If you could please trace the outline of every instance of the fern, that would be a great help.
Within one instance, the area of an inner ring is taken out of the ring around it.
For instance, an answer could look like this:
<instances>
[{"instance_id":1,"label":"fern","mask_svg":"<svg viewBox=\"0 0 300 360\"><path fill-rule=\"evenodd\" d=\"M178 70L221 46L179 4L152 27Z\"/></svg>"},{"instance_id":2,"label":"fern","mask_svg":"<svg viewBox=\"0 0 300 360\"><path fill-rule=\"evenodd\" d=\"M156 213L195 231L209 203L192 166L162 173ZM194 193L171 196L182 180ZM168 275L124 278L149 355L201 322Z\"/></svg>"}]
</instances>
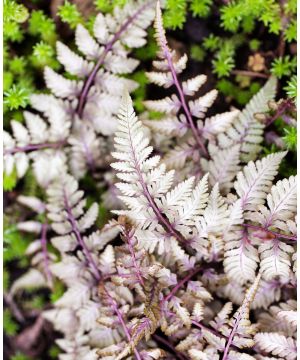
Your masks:
<instances>
[{"instance_id":1,"label":"fern","mask_svg":"<svg viewBox=\"0 0 300 360\"><path fill-rule=\"evenodd\" d=\"M263 144L271 139L284 150L282 123L295 128L293 99L274 102L277 81L272 76L244 109L206 116L217 96L216 89L200 95L199 91L206 81L205 74L186 79L183 72L188 62L187 55L181 56L169 48L159 3L156 8L155 37L159 48L158 57L147 75L150 81L159 86L166 97L156 100L146 100L147 89L142 67L130 77L140 63L130 55L131 48L143 47L146 42L146 30L154 15L152 1L96 1L96 6L105 12L88 21L88 29L83 26L83 17L69 1L60 7L60 17L76 32L75 47L70 48L58 41L56 61L53 49L53 23L40 11L30 13L29 32L42 41L34 46L34 54L40 58L32 62L36 68L46 65L45 78L50 94L34 94L30 96L32 112L17 113L4 135L5 189L16 189L6 194L4 299L5 303L5 331L15 341L33 329L25 327L38 313L37 324L49 320L56 333L56 345L45 356L77 360L119 360L126 359L149 360L165 358L223 360L296 359L296 177L286 175L283 165L291 158L286 151L276 152ZM277 17L271 25L270 14L277 11L277 5L269 1L270 9L261 15L256 12L261 4L251 10L251 16L246 16L241 1L222 6L221 15L228 29L251 29L257 17L276 32ZM217 51L214 63L219 75L232 73L235 48L246 41L239 36L226 40L214 35L206 38L201 49ZM164 22L169 26L182 26L188 8L196 16L208 16L212 7L211 1L194 1L165 2ZM9 67L12 78L6 78L9 90L15 76L25 77L28 62L24 56L14 56ZM133 54L143 61L151 58L155 48L150 30L150 44ZM230 96L240 88L227 81L217 84ZM142 86L135 94L137 111L150 110L137 117L129 94L137 88L138 83ZM244 100L260 86L257 81L249 90L243 90L240 95ZM259 60L260 45L254 41L249 46L256 52L251 61ZM289 0L282 14L295 12ZM21 274L18 278L8 272L16 265ZM227 11L236 11L240 17L229 20ZM238 76L240 86L250 86L246 79ZM109 204L117 218L111 220L107 210ZM19 9L21 22L27 17L14 3L12 8ZM292 37L293 28L281 35ZM24 182L16 182L25 176Z\"/></svg>"},{"instance_id":2,"label":"fern","mask_svg":"<svg viewBox=\"0 0 300 360\"><path fill-rule=\"evenodd\" d=\"M260 259L261 270L264 277L269 280L277 276L281 276L285 279L289 279L290 263L288 254L294 252L294 248L281 240L294 238L289 229L282 221L276 221L277 216L282 216L287 220L292 220L295 210L295 180L293 177L288 180L279 181L278 185L271 188L272 182L278 170L280 161L285 154L279 153L277 154L272 154L260 161L258 160L255 164L251 162L244 169L244 173L240 172L237 176L237 180L235 184L235 188L240 198L236 204L236 211L233 216L237 216L239 226L234 227L232 235L230 232L226 235L227 240L224 264L226 273L233 279L237 270L242 276L237 280L243 284L249 280L253 280L255 276L255 270ZM259 223L258 225L242 222L246 220ZM270 210L267 210L263 205L266 199Z\"/></svg>"},{"instance_id":3,"label":"fern","mask_svg":"<svg viewBox=\"0 0 300 360\"><path fill-rule=\"evenodd\" d=\"M194 178L190 178L171 189L175 171L166 172L164 164L160 164L160 156L149 157L152 151L152 147L148 146L149 141L145 136L142 124L135 115L130 98L126 95L119 114L120 123L115 141L116 151L112 155L120 161L112 165L118 172L117 176L124 182L116 184L123 194L120 198L130 210L119 210L114 213L128 216L137 226L139 230L137 237L140 244L152 252L158 244L158 253L165 252L169 247L167 239L174 238L183 246L189 245L196 249L204 251L207 242L206 238L210 232L218 233L226 221L227 208L219 194L218 187L215 187L206 205L208 197L206 193L206 177L193 188ZM215 220L219 221L219 226L213 226ZM199 235L195 237L197 226Z\"/></svg>"},{"instance_id":4,"label":"fern","mask_svg":"<svg viewBox=\"0 0 300 360\"><path fill-rule=\"evenodd\" d=\"M42 113L43 118L28 112L24 114L28 131L20 124L12 122L13 131L15 140L5 132L5 171L8 176L12 173L15 163L17 172L19 178L23 177L32 158L35 175L40 185L44 187L61 173L65 173L68 169L78 178L82 177L88 169L95 173L96 169L103 166L103 157L102 152L105 148L101 143L101 138L96 134L110 135L114 131L116 122L112 119L117 112L122 92L121 84L133 92L137 85L134 81L118 76L133 71L139 63L136 59L128 58L129 48L144 46L146 33L144 29L149 25L152 19L153 10L150 3L145 3L132 12L134 4L128 4L121 10L116 7L114 20L108 15L98 14L94 26L94 39L82 25L78 25L76 29L76 43L83 57L75 53L62 43L57 41L58 61L64 66L66 71L77 79L71 80L63 77L47 66L44 73L46 84L53 95L31 95L31 104L34 109ZM49 168L55 170L53 174L45 174L44 170L45 164L50 161L54 164ZM118 79L118 86L114 85Z\"/></svg>"},{"instance_id":5,"label":"fern","mask_svg":"<svg viewBox=\"0 0 300 360\"><path fill-rule=\"evenodd\" d=\"M116 224L107 225L102 231L94 231L84 235L94 223L98 214L98 207L96 203L92 204L87 211L84 211L86 201L83 197L83 192L78 189L78 184L75 179L67 175L62 182L53 183L47 191L48 197L47 209L49 218L52 222L52 228L59 235L51 238L51 242L59 251L61 255L61 261L51 265L50 268L53 274L66 284L67 290L55 303L56 308L45 312L43 316L54 324L55 329L62 332L67 338L58 340L58 345L70 355L74 356L78 352L84 357L90 352L96 353L86 342L86 337L82 335L84 331L88 331L91 338L101 336L102 331L101 326L98 330L96 320L99 313L99 307L97 297L97 286L101 276L101 271L105 274L105 269L111 269L108 258L111 249L108 245L99 258L94 254L101 251L111 239L115 237L118 232ZM103 342L110 342L109 337L114 338L118 333L111 332ZM77 249L77 256L70 255L70 251Z\"/></svg>"},{"instance_id":6,"label":"fern","mask_svg":"<svg viewBox=\"0 0 300 360\"><path fill-rule=\"evenodd\" d=\"M203 96L195 100L188 101L185 97L195 95L206 80L206 75L199 75L182 83L181 84L177 76L185 69L188 56L184 55L177 60L175 52L169 49L163 26L159 2L157 6L155 25L157 42L160 49L159 55L160 60L152 62L157 71L147 73L149 80L157 85L167 88L174 86L176 90L176 94L161 100L151 101L146 101L145 104L148 109L163 112L167 116L158 121L146 121L145 124L155 131L158 131L168 136L176 136L181 138L177 148L168 154L167 163L173 162L169 165L181 168L184 161L178 161L181 151L189 154L182 159L192 158L197 159L197 154L207 157L209 156L206 146L206 139L210 140L215 138L217 134L226 130L239 112L235 110L204 119L205 115L209 107L211 107L217 95L216 90L212 90ZM182 149L182 144L189 144Z\"/></svg>"}]
</instances>

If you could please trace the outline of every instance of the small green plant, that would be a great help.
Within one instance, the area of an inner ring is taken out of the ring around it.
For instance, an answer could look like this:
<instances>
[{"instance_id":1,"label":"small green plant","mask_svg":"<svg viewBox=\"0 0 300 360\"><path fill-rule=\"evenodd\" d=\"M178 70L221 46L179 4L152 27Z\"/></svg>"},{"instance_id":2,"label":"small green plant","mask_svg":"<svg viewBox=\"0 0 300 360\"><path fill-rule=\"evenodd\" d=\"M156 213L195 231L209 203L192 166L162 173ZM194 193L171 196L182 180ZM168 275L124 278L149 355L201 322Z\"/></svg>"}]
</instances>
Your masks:
<instances>
[{"instance_id":1,"label":"small green plant","mask_svg":"<svg viewBox=\"0 0 300 360\"><path fill-rule=\"evenodd\" d=\"M28 104L29 100L29 93L26 88L23 88L19 85L15 85L14 83L11 88L4 93L4 104L10 109L8 110L13 110L21 108L25 108Z\"/></svg>"},{"instance_id":2,"label":"small green plant","mask_svg":"<svg viewBox=\"0 0 300 360\"><path fill-rule=\"evenodd\" d=\"M69 1L65 1L65 3L59 7L58 14L62 21L68 23L71 29L75 29L77 25L83 22L83 19L77 8L75 4L71 4Z\"/></svg>"},{"instance_id":3,"label":"small green plant","mask_svg":"<svg viewBox=\"0 0 300 360\"><path fill-rule=\"evenodd\" d=\"M297 76L295 75L293 75L289 81L284 89L286 92L288 97L289 97L296 100L297 96Z\"/></svg>"},{"instance_id":4,"label":"small green plant","mask_svg":"<svg viewBox=\"0 0 300 360\"><path fill-rule=\"evenodd\" d=\"M285 76L291 76L292 74L295 70L297 65L295 57L291 58L288 54L287 56L277 58L272 62L271 69L272 74L276 76L280 79Z\"/></svg>"}]
</instances>

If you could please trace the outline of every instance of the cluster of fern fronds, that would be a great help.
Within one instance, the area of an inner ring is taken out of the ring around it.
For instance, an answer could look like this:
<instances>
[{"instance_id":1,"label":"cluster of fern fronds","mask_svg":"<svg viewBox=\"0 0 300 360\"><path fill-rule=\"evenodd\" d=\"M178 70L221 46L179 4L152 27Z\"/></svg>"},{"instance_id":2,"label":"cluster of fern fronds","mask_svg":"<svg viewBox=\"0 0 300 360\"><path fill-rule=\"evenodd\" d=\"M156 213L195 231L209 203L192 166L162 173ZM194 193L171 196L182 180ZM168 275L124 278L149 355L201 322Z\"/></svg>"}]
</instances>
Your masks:
<instances>
[{"instance_id":1,"label":"cluster of fern fronds","mask_svg":"<svg viewBox=\"0 0 300 360\"><path fill-rule=\"evenodd\" d=\"M7 192L5 253L6 259L4 298L6 306L6 330L12 359L22 358L18 351L36 359L47 350L50 357L65 360L153 360L157 359L202 360L292 360L297 358L296 339L296 176L279 169L295 144L296 125L294 100L290 98L275 101L278 82L275 76L270 76L242 110L233 106L218 114L214 106L218 93L215 89L203 91L208 76L200 73L188 79L189 59L169 45L164 26L160 2L128 1L124 6L96 15L92 28L86 28L71 4L67 3L61 8L61 15L75 30L75 47L70 48L61 42L56 42L57 60L64 68L64 72L50 65L45 67L44 76L48 92L29 95L31 108L23 113L25 121L11 120L9 130L4 132L4 175L7 186L16 189ZM145 74L153 89L160 87L160 91L145 98L136 92L140 113L137 117L130 94L138 88L136 70L140 63L134 56L147 42L147 27L154 36L158 52L151 68ZM9 279L9 270L16 262L22 273ZM267 154L263 153L267 142L276 146ZM197 0L189 4L195 13ZM165 4L167 17L172 2ZM284 134L283 122L290 130ZM98 6L110 5L98 0ZM45 339L53 343L44 345Z\"/></svg>"}]
</instances>

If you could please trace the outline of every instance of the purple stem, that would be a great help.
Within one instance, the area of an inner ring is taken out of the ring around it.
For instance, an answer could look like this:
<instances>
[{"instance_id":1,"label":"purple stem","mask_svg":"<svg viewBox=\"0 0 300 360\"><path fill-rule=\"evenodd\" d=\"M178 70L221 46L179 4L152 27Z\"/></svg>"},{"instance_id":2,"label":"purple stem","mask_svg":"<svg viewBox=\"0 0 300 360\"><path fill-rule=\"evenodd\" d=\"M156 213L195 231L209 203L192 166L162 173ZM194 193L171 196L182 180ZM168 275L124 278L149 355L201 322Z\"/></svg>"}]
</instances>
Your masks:
<instances>
[{"instance_id":1,"label":"purple stem","mask_svg":"<svg viewBox=\"0 0 300 360\"><path fill-rule=\"evenodd\" d=\"M14 301L13 297L11 294L3 293L3 297L5 302L10 309L15 318L21 323L25 323L25 319L22 313L18 307L18 306Z\"/></svg>"},{"instance_id":2,"label":"purple stem","mask_svg":"<svg viewBox=\"0 0 300 360\"><path fill-rule=\"evenodd\" d=\"M141 272L138 266L136 259L135 253L133 248L132 241L133 234L130 234L127 230L125 226L123 228L123 233L128 245L128 249L129 249L133 264L136 272L136 276L137 276L140 283L141 284L144 286L144 281L142 277Z\"/></svg>"},{"instance_id":3,"label":"purple stem","mask_svg":"<svg viewBox=\"0 0 300 360\"><path fill-rule=\"evenodd\" d=\"M86 101L87 96L93 83L98 71L103 64L105 59L107 55L111 50L114 44L127 29L131 24L153 1L149 1L142 6L130 17L126 21L115 34L111 41L106 44L103 52L85 82L79 97L78 107L77 107L76 111L80 118L82 117L84 108Z\"/></svg>"},{"instance_id":4,"label":"purple stem","mask_svg":"<svg viewBox=\"0 0 300 360\"><path fill-rule=\"evenodd\" d=\"M266 122L266 127L270 126L274 121L284 114L284 112L294 106L293 101L292 99L286 99L279 104L277 109L274 115L269 118Z\"/></svg>"},{"instance_id":5,"label":"purple stem","mask_svg":"<svg viewBox=\"0 0 300 360\"><path fill-rule=\"evenodd\" d=\"M70 206L66 195L64 190L64 199L65 207L67 214L68 221L70 222L72 228L72 232L73 232L76 238L76 239L81 247L86 258L93 270L95 277L98 281L101 279L101 275L99 270L92 256L83 239L82 238L75 219L73 215L72 210Z\"/></svg>"},{"instance_id":6,"label":"purple stem","mask_svg":"<svg viewBox=\"0 0 300 360\"><path fill-rule=\"evenodd\" d=\"M207 326L202 324L202 323L197 322L194 320L192 320L191 323L202 330L203 329L207 330L208 331L217 336L219 336L225 339L229 339L227 337L216 330L211 328ZM230 348L231 347L238 349L235 345L230 344Z\"/></svg>"},{"instance_id":7,"label":"purple stem","mask_svg":"<svg viewBox=\"0 0 300 360\"><path fill-rule=\"evenodd\" d=\"M9 154L14 154L20 152L27 152L44 149L49 148L59 148L66 144L68 142L64 139L57 142L49 143L29 144L25 146L21 147L16 147L9 149L4 150L4 155Z\"/></svg>"},{"instance_id":8,"label":"purple stem","mask_svg":"<svg viewBox=\"0 0 300 360\"><path fill-rule=\"evenodd\" d=\"M42 224L41 237L41 244L43 256L44 257L45 271L48 283L52 288L53 283L52 274L49 268L49 258L47 248L47 230L48 224L46 223L44 224Z\"/></svg>"},{"instance_id":9,"label":"purple stem","mask_svg":"<svg viewBox=\"0 0 300 360\"><path fill-rule=\"evenodd\" d=\"M195 269L191 272L178 283L171 291L161 302L161 304L162 304L167 301L171 299L174 295L186 282L190 280L193 276L203 270L200 267Z\"/></svg>"},{"instance_id":10,"label":"purple stem","mask_svg":"<svg viewBox=\"0 0 300 360\"><path fill-rule=\"evenodd\" d=\"M222 360L227 360L229 350L233 340L235 334L239 324L241 318L240 314L239 314L236 320L229 337L227 342L226 345L223 355Z\"/></svg>"},{"instance_id":11,"label":"purple stem","mask_svg":"<svg viewBox=\"0 0 300 360\"><path fill-rule=\"evenodd\" d=\"M286 239L292 240L295 241L297 240L297 236L293 236L287 235L272 231L267 228L250 224L242 224L242 226L253 229L258 230L264 231L273 235L276 237L280 237Z\"/></svg>"},{"instance_id":12,"label":"purple stem","mask_svg":"<svg viewBox=\"0 0 300 360\"><path fill-rule=\"evenodd\" d=\"M128 342L131 342L131 336L126 324L120 311L119 310L116 302L104 286L104 290L109 299L110 302L115 313L116 313L120 323L122 326L127 338ZM140 355L137 349L134 348L134 352L137 360L142 360Z\"/></svg>"},{"instance_id":13,"label":"purple stem","mask_svg":"<svg viewBox=\"0 0 300 360\"><path fill-rule=\"evenodd\" d=\"M88 146L85 141L82 132L80 135L81 142L82 140L83 147L86 157L86 159L88 166L92 173L93 175L95 172L95 167L96 169L95 162L93 156L93 155L88 147Z\"/></svg>"},{"instance_id":14,"label":"purple stem","mask_svg":"<svg viewBox=\"0 0 300 360\"><path fill-rule=\"evenodd\" d=\"M168 63L172 76L174 84L178 92L179 98L180 98L180 102L187 118L196 142L203 152L206 157L209 157L208 153L200 138L199 133L195 125L190 111L186 103L186 102L183 90L179 82L175 68L173 63L171 54L169 50L166 42L163 42L163 51Z\"/></svg>"},{"instance_id":15,"label":"purple stem","mask_svg":"<svg viewBox=\"0 0 300 360\"><path fill-rule=\"evenodd\" d=\"M137 160L132 141L131 132L130 127L128 127L128 131L130 142L131 150L132 156L133 154L134 165L138 175L140 184L141 184L143 190L143 194L146 198L150 206L153 210L157 219L164 229L168 234L172 235L180 242L186 243L187 241L174 227L169 221L163 214L158 207L155 202L148 189L147 185L144 180L143 177L142 172L140 168L138 160Z\"/></svg>"}]
</instances>

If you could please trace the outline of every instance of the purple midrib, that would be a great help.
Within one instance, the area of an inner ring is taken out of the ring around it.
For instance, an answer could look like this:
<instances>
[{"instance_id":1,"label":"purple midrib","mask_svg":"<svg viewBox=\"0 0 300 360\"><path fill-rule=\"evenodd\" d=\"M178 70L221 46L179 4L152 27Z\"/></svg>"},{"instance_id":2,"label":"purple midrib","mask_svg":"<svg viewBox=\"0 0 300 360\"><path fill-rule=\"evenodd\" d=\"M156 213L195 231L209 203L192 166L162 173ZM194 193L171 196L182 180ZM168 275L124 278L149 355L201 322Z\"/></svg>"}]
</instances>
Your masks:
<instances>
[{"instance_id":1,"label":"purple midrib","mask_svg":"<svg viewBox=\"0 0 300 360\"><path fill-rule=\"evenodd\" d=\"M88 94L98 72L101 66L102 66L107 55L111 50L114 44L133 22L153 1L149 1L142 6L131 16L123 24L120 28L115 34L111 41L106 44L103 52L99 58L93 69L86 80L83 86L82 90L79 95L78 105L76 111L80 118L82 117Z\"/></svg>"}]
</instances>

